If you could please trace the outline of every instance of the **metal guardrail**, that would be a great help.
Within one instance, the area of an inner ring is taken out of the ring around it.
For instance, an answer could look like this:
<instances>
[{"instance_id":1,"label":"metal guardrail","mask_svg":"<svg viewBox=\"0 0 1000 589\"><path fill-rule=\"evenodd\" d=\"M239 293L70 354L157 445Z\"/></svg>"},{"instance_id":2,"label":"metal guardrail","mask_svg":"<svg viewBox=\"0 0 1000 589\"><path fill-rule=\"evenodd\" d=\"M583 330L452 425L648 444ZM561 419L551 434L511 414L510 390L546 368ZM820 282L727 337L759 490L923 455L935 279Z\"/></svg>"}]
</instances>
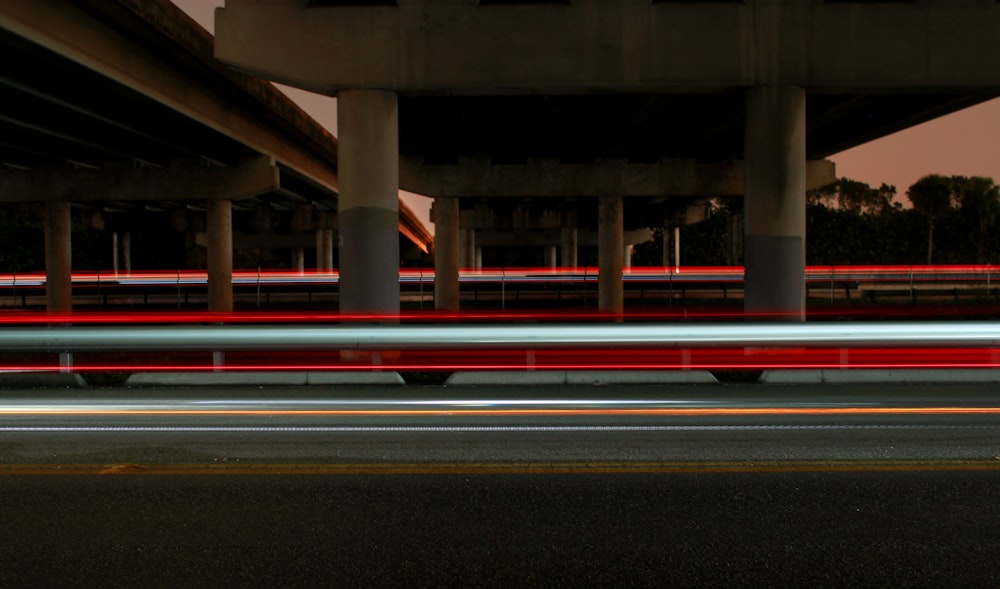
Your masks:
<instances>
[{"instance_id":1,"label":"metal guardrail","mask_svg":"<svg viewBox=\"0 0 1000 589\"><path fill-rule=\"evenodd\" d=\"M692 325L651 324L453 325L256 325L44 326L0 328L0 351L69 353L80 352L196 351L396 350L582 348L756 346L781 347L894 347L947 346L1000 348L1000 322L930 322L924 323L736 324Z\"/></svg>"},{"instance_id":2,"label":"metal guardrail","mask_svg":"<svg viewBox=\"0 0 1000 589\"><path fill-rule=\"evenodd\" d=\"M939 282L982 282L988 287L993 286L1000 275L1000 265L958 265L896 266L810 266L805 269L806 283L823 284L833 281L841 282L909 284ZM207 284L207 272L198 270L185 271L77 272L73 273L73 284L80 287L189 286ZM571 282L595 282L599 279L597 267L573 268L493 268L478 270L461 270L459 280L464 283ZM634 267L623 271L624 282L742 282L745 270L740 266L691 266L687 267ZM298 285L335 285L339 283L338 271L238 270L233 272L233 286ZM0 274L0 288L43 288L47 279L44 271L18 274ZM404 269L400 270L400 284L434 284L434 269Z\"/></svg>"}]
</instances>

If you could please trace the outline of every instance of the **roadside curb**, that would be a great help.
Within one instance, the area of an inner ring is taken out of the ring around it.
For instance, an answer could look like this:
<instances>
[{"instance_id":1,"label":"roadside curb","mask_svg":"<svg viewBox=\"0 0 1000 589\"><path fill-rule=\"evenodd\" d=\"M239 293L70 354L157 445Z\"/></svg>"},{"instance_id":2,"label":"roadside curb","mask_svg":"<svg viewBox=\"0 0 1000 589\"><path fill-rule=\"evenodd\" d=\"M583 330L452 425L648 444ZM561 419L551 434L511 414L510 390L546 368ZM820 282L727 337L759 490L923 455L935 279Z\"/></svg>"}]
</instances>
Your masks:
<instances>
[{"instance_id":1,"label":"roadside curb","mask_svg":"<svg viewBox=\"0 0 1000 589\"><path fill-rule=\"evenodd\" d=\"M125 386L275 386L342 385L402 385L406 383L398 372L204 372L147 372L130 375L126 381Z\"/></svg>"},{"instance_id":2,"label":"roadside curb","mask_svg":"<svg viewBox=\"0 0 1000 589\"><path fill-rule=\"evenodd\" d=\"M527 371L466 371L453 373L445 382L445 386L494 385L590 385L594 386L620 384L718 384L718 380L710 372L698 370L684 371L626 371L604 370L549 370Z\"/></svg>"},{"instance_id":3,"label":"roadside curb","mask_svg":"<svg viewBox=\"0 0 1000 589\"><path fill-rule=\"evenodd\" d=\"M819 384L906 383L1000 383L1000 370L991 369L839 369L786 369L764 371L758 382L765 384Z\"/></svg>"},{"instance_id":4,"label":"roadside curb","mask_svg":"<svg viewBox=\"0 0 1000 589\"><path fill-rule=\"evenodd\" d=\"M44 372L6 372L0 374L0 388L85 388L90 386L79 373Z\"/></svg>"}]
</instances>

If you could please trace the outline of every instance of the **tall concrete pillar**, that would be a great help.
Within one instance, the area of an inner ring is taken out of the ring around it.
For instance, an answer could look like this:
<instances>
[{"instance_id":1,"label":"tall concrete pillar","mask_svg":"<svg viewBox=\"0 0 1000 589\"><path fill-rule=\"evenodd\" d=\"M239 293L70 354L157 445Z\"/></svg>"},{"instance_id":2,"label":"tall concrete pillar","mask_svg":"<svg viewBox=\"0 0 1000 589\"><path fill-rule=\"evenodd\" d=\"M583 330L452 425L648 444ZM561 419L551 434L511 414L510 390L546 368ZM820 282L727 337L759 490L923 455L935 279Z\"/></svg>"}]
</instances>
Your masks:
<instances>
[{"instance_id":1,"label":"tall concrete pillar","mask_svg":"<svg viewBox=\"0 0 1000 589\"><path fill-rule=\"evenodd\" d=\"M745 161L745 238L744 242L745 282L745 312L750 313L778 313L786 320L803 321L805 316L805 244L806 96L804 88L787 86L764 86L747 89L746 96Z\"/></svg>"},{"instance_id":2,"label":"tall concrete pillar","mask_svg":"<svg viewBox=\"0 0 1000 589\"><path fill-rule=\"evenodd\" d=\"M601 312L621 314L623 310L624 295L623 290L623 250L624 246L623 227L623 199L619 196L604 196L599 198L598 223L598 254L599 266L598 305Z\"/></svg>"},{"instance_id":3,"label":"tall concrete pillar","mask_svg":"<svg viewBox=\"0 0 1000 589\"><path fill-rule=\"evenodd\" d=\"M632 263L632 259L633 251L632 244L625 244L623 251L623 269L631 269Z\"/></svg>"},{"instance_id":4,"label":"tall concrete pillar","mask_svg":"<svg viewBox=\"0 0 1000 589\"><path fill-rule=\"evenodd\" d=\"M232 205L230 200L220 199L212 199L207 202L207 233L208 310L218 312L231 312L233 308L232 275L233 244L232 235Z\"/></svg>"},{"instance_id":5,"label":"tall concrete pillar","mask_svg":"<svg viewBox=\"0 0 1000 589\"><path fill-rule=\"evenodd\" d=\"M47 311L52 312L70 312L72 308L71 241L71 225L70 204L66 202L48 202L46 205L44 230L45 244L46 289Z\"/></svg>"},{"instance_id":6,"label":"tall concrete pillar","mask_svg":"<svg viewBox=\"0 0 1000 589\"><path fill-rule=\"evenodd\" d=\"M122 232L119 246L120 245L124 270L127 274L131 272L131 255L130 236L130 232Z\"/></svg>"},{"instance_id":7,"label":"tall concrete pillar","mask_svg":"<svg viewBox=\"0 0 1000 589\"><path fill-rule=\"evenodd\" d=\"M435 310L458 311L460 306L459 275L460 239L459 222L459 199L452 197L436 197L433 206L433 220L435 229L434 246L435 281L434 285L435 301Z\"/></svg>"},{"instance_id":8,"label":"tall concrete pillar","mask_svg":"<svg viewBox=\"0 0 1000 589\"><path fill-rule=\"evenodd\" d=\"M300 273L304 273L305 263L305 250L301 247L296 247L292 249L292 262L291 260L292 269Z\"/></svg>"},{"instance_id":9,"label":"tall concrete pillar","mask_svg":"<svg viewBox=\"0 0 1000 589\"><path fill-rule=\"evenodd\" d=\"M131 270L130 243L130 232L112 232L112 240L113 270L116 275L121 271L129 274Z\"/></svg>"},{"instance_id":10,"label":"tall concrete pillar","mask_svg":"<svg viewBox=\"0 0 1000 589\"><path fill-rule=\"evenodd\" d=\"M561 230L561 263L563 267L574 268L578 266L578 231L576 227L563 227Z\"/></svg>"},{"instance_id":11,"label":"tall concrete pillar","mask_svg":"<svg viewBox=\"0 0 1000 589\"><path fill-rule=\"evenodd\" d=\"M558 265L558 257L557 255L558 251L558 247L555 245L546 245L545 248L545 267L552 269L556 269Z\"/></svg>"},{"instance_id":12,"label":"tall concrete pillar","mask_svg":"<svg viewBox=\"0 0 1000 589\"><path fill-rule=\"evenodd\" d=\"M338 93L338 170L339 178L338 217L339 229L340 311L345 312L366 312L398 314L400 308L399 265L398 191L399 185L398 111L397 96L394 92L378 90L345 90Z\"/></svg>"},{"instance_id":13,"label":"tall concrete pillar","mask_svg":"<svg viewBox=\"0 0 1000 589\"><path fill-rule=\"evenodd\" d=\"M112 261L113 271L116 275L119 273L119 232L112 232Z\"/></svg>"},{"instance_id":14,"label":"tall concrete pillar","mask_svg":"<svg viewBox=\"0 0 1000 589\"><path fill-rule=\"evenodd\" d=\"M671 239L670 228L666 226L662 228L661 239L661 262L664 267L668 267L671 265L670 250Z\"/></svg>"},{"instance_id":15,"label":"tall concrete pillar","mask_svg":"<svg viewBox=\"0 0 1000 589\"><path fill-rule=\"evenodd\" d=\"M328 272L332 271L334 267L333 256L333 229L316 229L316 266L319 271Z\"/></svg>"},{"instance_id":16,"label":"tall concrete pillar","mask_svg":"<svg viewBox=\"0 0 1000 589\"><path fill-rule=\"evenodd\" d=\"M460 256L460 266L466 268L476 268L477 250L474 228L465 228L460 231L462 243L462 250Z\"/></svg>"}]
</instances>

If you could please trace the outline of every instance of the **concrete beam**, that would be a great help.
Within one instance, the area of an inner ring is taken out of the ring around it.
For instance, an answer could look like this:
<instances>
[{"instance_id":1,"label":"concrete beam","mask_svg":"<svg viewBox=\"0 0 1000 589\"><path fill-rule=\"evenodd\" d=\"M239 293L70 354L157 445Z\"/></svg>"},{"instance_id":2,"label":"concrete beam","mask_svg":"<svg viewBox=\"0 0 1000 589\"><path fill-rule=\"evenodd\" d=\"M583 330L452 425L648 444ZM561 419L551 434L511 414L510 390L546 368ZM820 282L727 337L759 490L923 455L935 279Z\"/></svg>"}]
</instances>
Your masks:
<instances>
[{"instance_id":1,"label":"concrete beam","mask_svg":"<svg viewBox=\"0 0 1000 589\"><path fill-rule=\"evenodd\" d=\"M337 190L336 141L297 106L269 83L233 72L213 59L213 37L199 28L191 27L190 18L169 2L124 2L102 3L100 9L121 17L115 10L130 12L173 43L184 60L166 60L132 38L121 34L110 23L114 17L102 17L90 3L65 2L54 0L4 0L0 5L0 27L75 62L224 134L260 153L265 154L331 192ZM213 85L177 66L178 61L218 71L220 80ZM233 102L232 86L238 87L256 102L251 108ZM264 108L279 115L292 129L273 124L260 114Z\"/></svg>"},{"instance_id":2,"label":"concrete beam","mask_svg":"<svg viewBox=\"0 0 1000 589\"><path fill-rule=\"evenodd\" d=\"M724 3L652 3L647 0L575 0L571 3L482 6L473 1L401 0L397 6L309 7L300 0L229 0L216 13L216 57L234 67L277 81L328 95L346 88L391 89L401 93L443 94L725 91L764 84L800 86L809 92L878 91L949 91L1000 87L1000 5L994 0L924 0L914 3L840 4L798 0L752 0Z\"/></svg>"},{"instance_id":3,"label":"concrete beam","mask_svg":"<svg viewBox=\"0 0 1000 589\"><path fill-rule=\"evenodd\" d=\"M564 164L554 159L529 159L525 165L493 164L489 158L461 158L458 164L425 165L419 157L408 156L400 158L400 176L403 187L417 193L442 197L469 197L490 198L513 197L598 197L603 194L620 193L628 197L695 197L742 196L745 191L745 165L743 161L700 163L687 159L672 159L652 164L629 163L624 160L605 160L588 164ZM836 180L835 164L828 160L810 160L806 168L806 190L822 187Z\"/></svg>"},{"instance_id":4,"label":"concrete beam","mask_svg":"<svg viewBox=\"0 0 1000 589\"><path fill-rule=\"evenodd\" d=\"M234 232L232 236L232 245L234 250L255 249L259 248L270 249L314 249L317 244L317 238L316 231L303 232L288 233L261 233L251 234L239 232ZM195 245L208 247L207 232L196 232L195 237Z\"/></svg>"},{"instance_id":5,"label":"concrete beam","mask_svg":"<svg viewBox=\"0 0 1000 589\"><path fill-rule=\"evenodd\" d=\"M47 311L52 312L70 312L72 308L71 245L71 223L70 204L63 202L51 202L45 206L45 223L44 228L45 250L46 291Z\"/></svg>"},{"instance_id":6,"label":"concrete beam","mask_svg":"<svg viewBox=\"0 0 1000 589\"><path fill-rule=\"evenodd\" d=\"M540 231L516 232L481 229L476 232L477 245L481 247L544 247L552 245L560 245L562 241L562 231L558 229ZM647 228L622 231L623 246L639 244L649 241L653 235L652 230ZM591 229L577 229L576 241L566 244L576 247L592 247L598 245L598 231ZM577 265L575 263L562 265Z\"/></svg>"},{"instance_id":7,"label":"concrete beam","mask_svg":"<svg viewBox=\"0 0 1000 589\"><path fill-rule=\"evenodd\" d=\"M0 202L78 201L203 201L207 199L237 200L255 196L275 189L280 185L279 172L272 157L262 156L244 160L236 167L212 167L203 165L200 161L186 160L173 161L169 168L138 167L130 163L111 163L99 169L78 169L50 166L24 170L0 170Z\"/></svg>"}]
</instances>

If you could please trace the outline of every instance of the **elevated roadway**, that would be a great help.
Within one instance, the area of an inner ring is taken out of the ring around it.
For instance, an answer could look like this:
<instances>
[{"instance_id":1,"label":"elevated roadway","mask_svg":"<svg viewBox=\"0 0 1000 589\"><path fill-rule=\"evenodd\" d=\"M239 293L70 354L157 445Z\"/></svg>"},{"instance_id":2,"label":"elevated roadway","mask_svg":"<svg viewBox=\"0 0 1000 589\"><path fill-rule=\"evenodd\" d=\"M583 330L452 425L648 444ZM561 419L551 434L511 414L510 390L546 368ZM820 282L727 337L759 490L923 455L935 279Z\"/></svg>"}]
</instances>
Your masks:
<instances>
[{"instance_id":1,"label":"elevated roadway","mask_svg":"<svg viewBox=\"0 0 1000 589\"><path fill-rule=\"evenodd\" d=\"M216 14L216 56L236 69L339 98L340 120L356 120L359 126L341 129L341 144L358 150L358 166L340 171L358 180L358 197L384 191L385 173L399 171L399 184L435 197L439 306L458 308L457 268L475 258L475 232L490 226L477 209L476 200L549 199L533 210L551 222L521 227L550 231L548 250L562 252L562 265L574 266L580 228L596 229L601 273L599 308L614 312L622 310L621 266L626 222L665 227L683 222L692 201L733 195L745 197L744 262L748 269L746 310L804 312L805 190L834 174L821 158L900 129L1000 95L1000 70L991 56L1000 51L1000 5L991 0L880 2L762 0L703 2L578 0L562 2L404 0L372 3L229 0ZM369 207L388 209L394 201L387 197Z\"/></svg>"},{"instance_id":2,"label":"elevated roadway","mask_svg":"<svg viewBox=\"0 0 1000 589\"><path fill-rule=\"evenodd\" d=\"M93 2L14 0L0 6L0 50L4 55L0 76L0 203L47 203L47 266L56 286L50 289L50 307L69 307L69 218L105 229L117 236L163 226L195 237L208 249L208 271L221 277L209 306L224 309L232 303L227 293L232 247L278 247L296 255L298 265L303 263L302 250L317 250L316 267L332 269L337 217L337 140L269 82L232 71L212 57L212 37L168 0ZM396 227L404 246L430 251L431 236L412 212L403 204Z\"/></svg>"}]
</instances>

